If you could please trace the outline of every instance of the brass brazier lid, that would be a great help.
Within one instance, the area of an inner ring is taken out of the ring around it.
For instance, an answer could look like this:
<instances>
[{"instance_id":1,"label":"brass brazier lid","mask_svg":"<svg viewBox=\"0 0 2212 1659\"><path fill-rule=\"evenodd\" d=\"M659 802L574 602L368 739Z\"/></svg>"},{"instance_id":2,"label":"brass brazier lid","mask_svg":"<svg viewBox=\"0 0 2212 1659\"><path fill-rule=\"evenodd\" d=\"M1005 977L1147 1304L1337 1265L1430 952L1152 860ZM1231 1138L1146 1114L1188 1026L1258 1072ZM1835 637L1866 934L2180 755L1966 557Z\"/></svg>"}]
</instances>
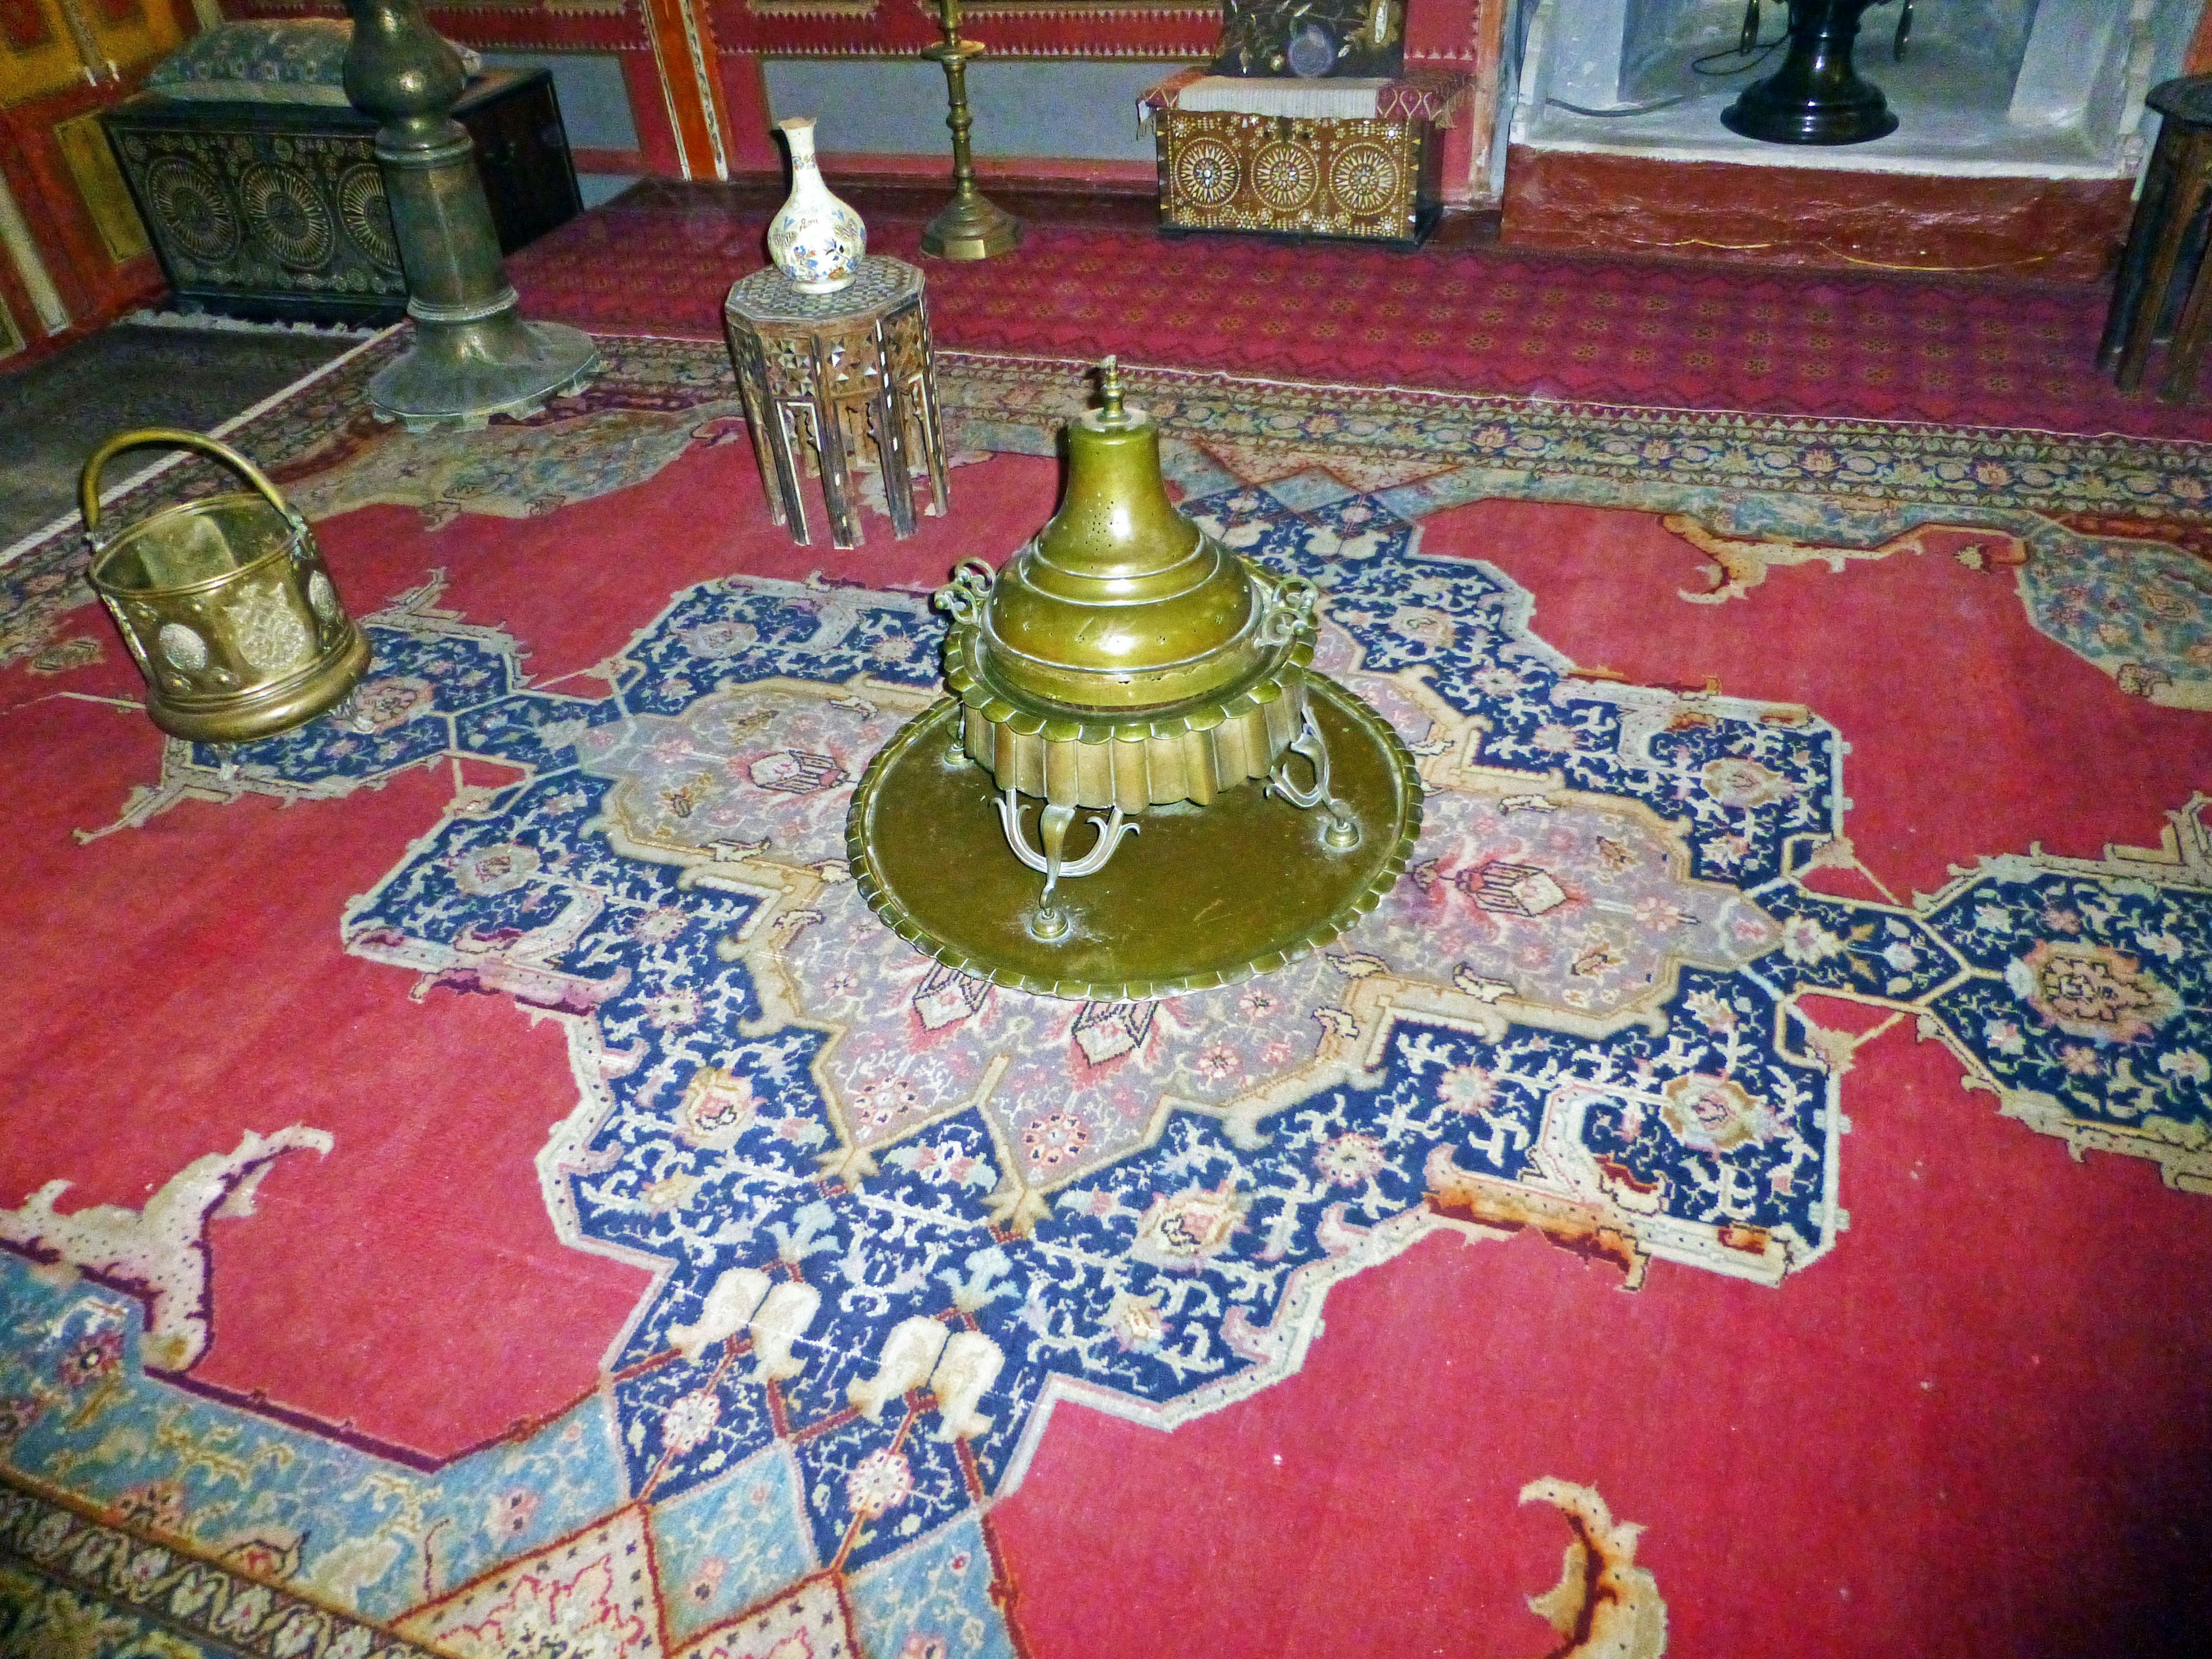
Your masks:
<instances>
[{"instance_id":1,"label":"brass brazier lid","mask_svg":"<svg viewBox=\"0 0 2212 1659\"><path fill-rule=\"evenodd\" d=\"M1103 710L1146 711L1207 697L1249 676L1269 655L1260 636L1267 599L1242 561L1176 509L1163 483L1158 423L1143 410L1125 408L1117 374L1109 360L1102 405L1068 427L1069 478L1064 503L1037 538L1000 574L981 617L980 673L1009 693L1091 717Z\"/></svg>"},{"instance_id":2,"label":"brass brazier lid","mask_svg":"<svg viewBox=\"0 0 2212 1659\"><path fill-rule=\"evenodd\" d=\"M965 560L934 600L951 618L945 650L949 700L908 725L872 762L854 797L847 848L870 907L904 937L963 971L1050 994L1112 1000L1173 994L1263 972L1325 943L1377 903L1404 868L1419 823L1420 789L1409 757L1386 722L1349 692L1309 673L1316 641L1316 588L1238 556L1178 510L1165 490L1157 420L1125 403L1115 360L1103 362L1100 404L1067 428L1068 476L1061 507L1037 537L999 569ZM1072 856L1066 845L1079 810L1096 809L1088 846ZM1061 883L1103 874L1112 860L1115 873L1070 902ZM994 808L1003 846L976 839ZM1346 761L1332 789L1331 748Z\"/></svg>"}]
</instances>

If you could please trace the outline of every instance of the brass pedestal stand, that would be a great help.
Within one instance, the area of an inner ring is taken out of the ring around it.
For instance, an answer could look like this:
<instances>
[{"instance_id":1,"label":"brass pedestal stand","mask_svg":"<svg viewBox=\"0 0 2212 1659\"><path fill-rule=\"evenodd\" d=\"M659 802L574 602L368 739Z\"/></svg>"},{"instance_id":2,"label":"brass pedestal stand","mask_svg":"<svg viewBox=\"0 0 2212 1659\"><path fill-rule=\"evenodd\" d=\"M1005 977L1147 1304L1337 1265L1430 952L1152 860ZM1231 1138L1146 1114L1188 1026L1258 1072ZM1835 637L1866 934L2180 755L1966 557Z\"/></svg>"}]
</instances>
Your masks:
<instances>
[{"instance_id":1,"label":"brass pedestal stand","mask_svg":"<svg viewBox=\"0 0 2212 1659\"><path fill-rule=\"evenodd\" d=\"M517 295L508 283L470 136L448 113L466 85L459 56L427 23L419 0L350 0L355 29L343 70L346 92L356 107L381 121L375 148L407 283L416 337L406 354L373 377L368 392L374 410L415 431L480 426L493 415L526 416L541 408L548 398L580 387L599 365L596 347L584 332L561 324L523 322L516 314Z\"/></svg>"},{"instance_id":2,"label":"brass pedestal stand","mask_svg":"<svg viewBox=\"0 0 2212 1659\"><path fill-rule=\"evenodd\" d=\"M967 63L983 55L988 49L980 43L960 38L960 0L941 0L941 18L945 40L924 51L922 55L940 64L947 78L950 110L947 123L952 135L954 197L927 222L921 245L924 254L955 260L980 260L1011 251L1020 241L1020 223L983 196L976 188L969 136L973 124L964 85Z\"/></svg>"},{"instance_id":3,"label":"brass pedestal stand","mask_svg":"<svg viewBox=\"0 0 2212 1659\"><path fill-rule=\"evenodd\" d=\"M1863 12L1888 0L1789 0L1789 46L1784 63L1776 72L1749 85L1720 116L1724 125L1741 136L1768 143L1839 146L1867 142L1889 135L1899 124L1879 87L1856 73L1853 52ZM1905 0L1895 38L1894 54L1901 59L1911 33L1911 0ZM1751 0L1746 20L1745 50L1749 50L1758 31L1758 0Z\"/></svg>"}]
</instances>

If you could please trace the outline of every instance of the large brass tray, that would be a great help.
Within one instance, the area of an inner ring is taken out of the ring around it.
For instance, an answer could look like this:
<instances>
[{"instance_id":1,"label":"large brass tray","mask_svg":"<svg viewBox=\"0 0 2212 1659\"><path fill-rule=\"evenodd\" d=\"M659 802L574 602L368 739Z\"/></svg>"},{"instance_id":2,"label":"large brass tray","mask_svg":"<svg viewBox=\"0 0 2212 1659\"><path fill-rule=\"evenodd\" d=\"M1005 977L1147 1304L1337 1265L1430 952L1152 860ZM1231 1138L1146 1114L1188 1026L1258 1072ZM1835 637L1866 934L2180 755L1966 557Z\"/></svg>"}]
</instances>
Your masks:
<instances>
[{"instance_id":1,"label":"large brass tray","mask_svg":"<svg viewBox=\"0 0 2212 1659\"><path fill-rule=\"evenodd\" d=\"M1061 889L1057 902L1073 924L1064 936L1043 941L1030 927L1040 896L1036 878L1011 854L994 809L994 781L984 768L951 759L962 705L947 699L908 724L875 757L857 787L848 823L848 853L854 876L870 908L901 936L941 963L998 984L1057 997L1106 1001L1144 1000L1212 988L1268 971L1329 943L1377 905L1406 868L1421 823L1421 789L1410 754L1388 723L1351 692L1317 675L1309 682L1312 708L1328 744L1331 792L1358 820L1358 845L1340 852L1325 844L1329 817L1267 795L1256 782L1226 792L1202 809L1188 803L1146 811L1106 872Z\"/></svg>"}]
</instances>

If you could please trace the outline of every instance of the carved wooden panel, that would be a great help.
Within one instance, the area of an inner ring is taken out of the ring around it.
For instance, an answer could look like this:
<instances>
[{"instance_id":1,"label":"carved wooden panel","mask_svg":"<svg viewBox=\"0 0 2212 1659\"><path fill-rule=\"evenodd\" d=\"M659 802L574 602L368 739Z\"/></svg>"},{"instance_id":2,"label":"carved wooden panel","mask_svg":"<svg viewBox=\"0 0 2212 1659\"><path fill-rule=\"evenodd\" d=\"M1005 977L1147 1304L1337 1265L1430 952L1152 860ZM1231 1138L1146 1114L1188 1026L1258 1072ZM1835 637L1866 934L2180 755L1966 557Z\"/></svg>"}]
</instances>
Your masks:
<instances>
[{"instance_id":1,"label":"carved wooden panel","mask_svg":"<svg viewBox=\"0 0 2212 1659\"><path fill-rule=\"evenodd\" d=\"M1428 122L1408 119L1304 118L1168 109L1156 117L1162 223L1171 229L1236 230L1413 242L1425 234L1437 200L1435 142Z\"/></svg>"},{"instance_id":2,"label":"carved wooden panel","mask_svg":"<svg viewBox=\"0 0 2212 1659\"><path fill-rule=\"evenodd\" d=\"M165 271L179 296L207 304L305 317L371 319L398 317L407 293L374 147L374 124L349 109L178 101L149 97L135 100L106 117L109 134ZM546 72L489 74L463 100L455 115L478 142L480 165L505 252L564 221L577 210L572 170ZM553 173L566 188L550 191L535 188Z\"/></svg>"}]
</instances>

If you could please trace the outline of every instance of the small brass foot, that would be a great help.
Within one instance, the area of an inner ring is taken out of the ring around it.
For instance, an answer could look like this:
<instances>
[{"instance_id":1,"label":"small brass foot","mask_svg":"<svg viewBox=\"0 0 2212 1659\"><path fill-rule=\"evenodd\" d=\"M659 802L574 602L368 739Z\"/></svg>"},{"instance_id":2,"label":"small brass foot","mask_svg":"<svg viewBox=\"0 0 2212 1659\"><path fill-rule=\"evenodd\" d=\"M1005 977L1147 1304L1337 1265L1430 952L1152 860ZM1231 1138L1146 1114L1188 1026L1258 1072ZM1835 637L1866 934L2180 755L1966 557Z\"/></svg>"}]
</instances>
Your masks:
<instances>
[{"instance_id":1,"label":"small brass foot","mask_svg":"<svg viewBox=\"0 0 2212 1659\"><path fill-rule=\"evenodd\" d=\"M1066 933L1069 921L1054 900L1060 879L1091 875L1103 868L1124 837L1139 833L1139 825L1126 822L1121 808L1114 808L1108 817L1092 817L1090 821L1097 832L1091 848L1073 861L1065 859L1065 841L1077 815L1074 806L1047 804L1039 816L1040 849L1030 847L1024 830L1018 793L1010 786L994 800L1008 845L1024 865L1047 876L1030 932L1040 939L1054 939Z\"/></svg>"},{"instance_id":2,"label":"small brass foot","mask_svg":"<svg viewBox=\"0 0 2212 1659\"><path fill-rule=\"evenodd\" d=\"M1329 820L1322 841L1331 850L1343 851L1357 848L1362 839L1358 822L1346 804L1330 794L1330 766L1326 744L1310 705L1305 711L1301 732L1287 746L1287 751L1305 758L1313 774L1310 785L1301 787L1291 779L1287 760L1279 760L1269 779L1267 789L1302 811L1321 806Z\"/></svg>"},{"instance_id":3,"label":"small brass foot","mask_svg":"<svg viewBox=\"0 0 2212 1659\"><path fill-rule=\"evenodd\" d=\"M1058 931L1065 931L1066 922L1053 902L1054 891L1063 872L1066 836L1075 817L1073 806L1048 804L1040 816L1040 831L1045 860L1046 882L1040 898L1040 920L1048 915L1058 920Z\"/></svg>"}]
</instances>

